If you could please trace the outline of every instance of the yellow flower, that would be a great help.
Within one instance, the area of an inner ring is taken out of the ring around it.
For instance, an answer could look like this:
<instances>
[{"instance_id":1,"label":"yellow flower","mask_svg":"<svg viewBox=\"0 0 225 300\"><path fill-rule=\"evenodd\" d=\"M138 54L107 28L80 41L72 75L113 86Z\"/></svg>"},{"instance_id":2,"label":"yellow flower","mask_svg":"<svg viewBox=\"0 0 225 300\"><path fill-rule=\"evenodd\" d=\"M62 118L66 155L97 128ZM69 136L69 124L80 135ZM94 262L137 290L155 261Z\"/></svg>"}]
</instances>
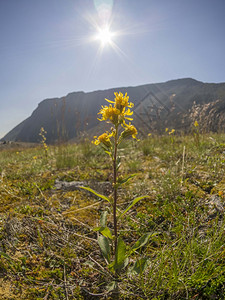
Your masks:
<instances>
[{"instance_id":1,"label":"yellow flower","mask_svg":"<svg viewBox=\"0 0 225 300\"><path fill-rule=\"evenodd\" d=\"M129 123L129 124L128 126L125 122L124 124L126 127L127 128L123 127L126 129L122 132L121 137L121 138L125 138L129 136L132 136L135 140L136 138L137 133L138 135L137 129L134 127L136 126L134 126Z\"/></svg>"},{"instance_id":2,"label":"yellow flower","mask_svg":"<svg viewBox=\"0 0 225 300\"><path fill-rule=\"evenodd\" d=\"M41 127L39 135L43 137L47 132L45 131L43 127Z\"/></svg>"},{"instance_id":3,"label":"yellow flower","mask_svg":"<svg viewBox=\"0 0 225 300\"><path fill-rule=\"evenodd\" d=\"M132 113L131 111L128 107L128 109L122 113L122 119L126 119L127 120L132 121L133 119L129 117L125 117L128 116L129 116L133 115L133 111ZM123 121L124 123L124 120Z\"/></svg>"},{"instance_id":4,"label":"yellow flower","mask_svg":"<svg viewBox=\"0 0 225 300\"><path fill-rule=\"evenodd\" d=\"M135 105L134 104L130 102L129 104L129 95L128 97L126 92L124 96L123 93L119 92L120 93L115 92L114 94L115 96L114 100L116 101L112 101L107 99L104 99L110 103L113 103L115 108L119 109L121 113L122 111L123 113L124 108L127 107L131 108Z\"/></svg>"},{"instance_id":5,"label":"yellow flower","mask_svg":"<svg viewBox=\"0 0 225 300\"><path fill-rule=\"evenodd\" d=\"M223 195L223 191L218 191L218 194L221 198Z\"/></svg>"},{"instance_id":6,"label":"yellow flower","mask_svg":"<svg viewBox=\"0 0 225 300\"><path fill-rule=\"evenodd\" d=\"M92 142L93 144L98 145L101 143L107 147L108 148L110 148L112 146L110 138L113 136L113 133L109 134L108 133L107 131L106 133L104 133L97 138L97 136L93 137L95 138L95 141Z\"/></svg>"},{"instance_id":7,"label":"yellow flower","mask_svg":"<svg viewBox=\"0 0 225 300\"><path fill-rule=\"evenodd\" d=\"M102 118L97 120L104 121L109 121L113 123L114 125L118 125L124 123L126 119L130 121L134 119L130 118L130 116L134 113L130 110L134 105L135 104L129 102L129 97L127 96L127 92L124 96L121 92L119 93L114 93L115 95L115 101L113 101L106 99L105 100L111 103L113 103L108 106L103 106L98 114L102 114ZM111 105L114 104L114 106Z\"/></svg>"},{"instance_id":8,"label":"yellow flower","mask_svg":"<svg viewBox=\"0 0 225 300\"><path fill-rule=\"evenodd\" d=\"M37 156L33 156L33 159L36 160L37 158Z\"/></svg>"},{"instance_id":9,"label":"yellow flower","mask_svg":"<svg viewBox=\"0 0 225 300\"><path fill-rule=\"evenodd\" d=\"M169 135L173 134L175 131L175 129L172 129L169 133Z\"/></svg>"},{"instance_id":10,"label":"yellow flower","mask_svg":"<svg viewBox=\"0 0 225 300\"><path fill-rule=\"evenodd\" d=\"M194 124L195 127L198 127L199 125L197 121L195 121Z\"/></svg>"},{"instance_id":11,"label":"yellow flower","mask_svg":"<svg viewBox=\"0 0 225 300\"><path fill-rule=\"evenodd\" d=\"M94 138L95 140L91 142L96 145L97 145L101 144L100 143L97 136L94 136Z\"/></svg>"},{"instance_id":12,"label":"yellow flower","mask_svg":"<svg viewBox=\"0 0 225 300\"><path fill-rule=\"evenodd\" d=\"M117 108L113 107L112 107L111 103L109 106L102 106L102 108L98 114L102 114L102 119L99 119L97 120L104 121L110 120L113 124L117 124L118 122L118 116L120 113L120 112Z\"/></svg>"},{"instance_id":13,"label":"yellow flower","mask_svg":"<svg viewBox=\"0 0 225 300\"><path fill-rule=\"evenodd\" d=\"M150 133L148 133L149 138L152 134Z\"/></svg>"},{"instance_id":14,"label":"yellow flower","mask_svg":"<svg viewBox=\"0 0 225 300\"><path fill-rule=\"evenodd\" d=\"M167 128L166 127L165 132L168 132L169 129Z\"/></svg>"}]
</instances>

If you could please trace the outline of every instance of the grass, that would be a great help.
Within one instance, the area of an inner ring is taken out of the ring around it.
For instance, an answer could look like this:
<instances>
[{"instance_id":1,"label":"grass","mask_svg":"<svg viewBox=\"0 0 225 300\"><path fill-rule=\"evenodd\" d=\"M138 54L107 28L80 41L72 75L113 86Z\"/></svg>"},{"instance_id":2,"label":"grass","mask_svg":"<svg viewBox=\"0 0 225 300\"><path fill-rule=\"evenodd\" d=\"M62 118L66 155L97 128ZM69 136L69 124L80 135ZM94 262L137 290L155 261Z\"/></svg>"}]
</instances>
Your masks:
<instances>
[{"instance_id":1,"label":"grass","mask_svg":"<svg viewBox=\"0 0 225 300\"><path fill-rule=\"evenodd\" d=\"M88 181L97 186L97 182L107 182L111 180L110 162L98 147L94 146L87 140L79 144L54 146L50 146L47 157L43 148L1 150L0 158L0 299L106 299L114 298L127 299L225 299L225 219L224 215L225 191L224 165L225 159L225 134L205 134L199 136L198 143L193 136L173 136L173 142L169 136L153 136L139 142L129 141L123 144L119 152L122 162L120 172L124 175L137 173L136 177L127 184L119 192L119 201L118 205L121 210L134 198L143 194L149 195L150 199L139 202L118 224L126 244L131 246L144 233L151 232L152 236L145 247L134 253L130 261L147 257L147 268L138 275L130 270L130 265L120 274L120 296L105 293L111 277L97 243L97 233L92 230L93 226L98 226L99 215L107 205L98 198L84 191L54 189L55 180L68 181ZM114 221L109 219L109 226Z\"/></svg>"}]
</instances>

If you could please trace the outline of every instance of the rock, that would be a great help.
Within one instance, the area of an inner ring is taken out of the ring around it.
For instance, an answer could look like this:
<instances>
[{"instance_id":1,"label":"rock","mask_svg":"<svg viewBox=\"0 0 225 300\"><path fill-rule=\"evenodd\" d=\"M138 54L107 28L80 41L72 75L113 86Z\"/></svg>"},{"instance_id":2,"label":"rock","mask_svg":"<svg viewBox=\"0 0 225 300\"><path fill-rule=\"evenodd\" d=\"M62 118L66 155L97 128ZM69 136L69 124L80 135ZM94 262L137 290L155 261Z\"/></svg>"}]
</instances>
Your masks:
<instances>
[{"instance_id":1,"label":"rock","mask_svg":"<svg viewBox=\"0 0 225 300\"><path fill-rule=\"evenodd\" d=\"M81 187L87 186L87 182L83 181L75 181L69 182L56 180L55 183L54 188L57 190L80 190L80 186Z\"/></svg>"},{"instance_id":2,"label":"rock","mask_svg":"<svg viewBox=\"0 0 225 300\"><path fill-rule=\"evenodd\" d=\"M211 195L209 199L207 204L209 209L208 212L208 220L216 218L217 216L222 217L224 214L224 206L221 200L221 198L216 195Z\"/></svg>"},{"instance_id":3,"label":"rock","mask_svg":"<svg viewBox=\"0 0 225 300\"><path fill-rule=\"evenodd\" d=\"M106 194L110 194L112 190L112 184L109 182L103 182L85 181L71 181L73 182L62 181L56 180L55 182L54 189L59 190L65 190L69 191L80 190L85 191L80 187L89 187L96 191L100 193Z\"/></svg>"}]
</instances>

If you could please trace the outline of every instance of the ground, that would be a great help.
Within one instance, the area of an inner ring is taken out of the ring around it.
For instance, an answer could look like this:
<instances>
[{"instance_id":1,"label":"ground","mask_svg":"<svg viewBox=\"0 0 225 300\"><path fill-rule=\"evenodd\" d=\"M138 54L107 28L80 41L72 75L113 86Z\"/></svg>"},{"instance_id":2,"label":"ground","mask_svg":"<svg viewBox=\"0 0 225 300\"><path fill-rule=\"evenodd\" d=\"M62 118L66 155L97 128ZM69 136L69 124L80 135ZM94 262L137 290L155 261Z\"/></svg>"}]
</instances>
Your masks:
<instances>
[{"instance_id":1,"label":"ground","mask_svg":"<svg viewBox=\"0 0 225 300\"><path fill-rule=\"evenodd\" d=\"M119 211L123 211L135 197L145 195L149 197L137 203L119 222L119 231L128 251L140 237L148 233L150 238L143 248L134 252L129 258L129 265L122 270L118 279L109 269L97 242L98 233L92 229L99 226L101 212L108 210L108 228L113 231L113 221L109 203L101 198L79 188L65 188L69 182L85 183L108 197L112 191L112 172L110 159L100 148L93 145L86 139L77 144L50 146L47 151L40 144L30 148L20 144L0 149L0 299L108 299L112 298L129 299L224 299L225 266L224 209L225 178L224 173L225 151L225 134L171 135L166 133L162 136L150 136L137 142L128 141L121 145L119 152L121 159L120 175L125 177L135 173L135 177L119 190ZM119 283L119 296L111 293L110 288L116 279ZM134 268L136 259L139 263L146 262L145 271L141 272ZM57 181L66 184L57 187Z\"/></svg>"}]
</instances>

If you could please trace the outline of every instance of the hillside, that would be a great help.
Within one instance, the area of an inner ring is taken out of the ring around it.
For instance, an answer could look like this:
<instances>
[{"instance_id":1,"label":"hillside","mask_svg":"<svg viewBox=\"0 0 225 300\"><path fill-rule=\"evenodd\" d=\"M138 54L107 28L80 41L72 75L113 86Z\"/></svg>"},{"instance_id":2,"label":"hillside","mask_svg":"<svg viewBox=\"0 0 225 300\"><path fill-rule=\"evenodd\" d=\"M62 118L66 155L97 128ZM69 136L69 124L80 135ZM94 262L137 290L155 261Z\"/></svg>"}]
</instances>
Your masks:
<instances>
[{"instance_id":1,"label":"hillside","mask_svg":"<svg viewBox=\"0 0 225 300\"><path fill-rule=\"evenodd\" d=\"M4 140L27 142L36 142L40 141L39 133L42 126L47 132L47 142L52 143L59 141L67 141L75 138L83 132L92 133L93 129L100 126L96 116L101 106L106 104L104 98L113 99L115 91L127 92L131 100L135 105L135 124L143 135L149 132L163 132L164 128L167 127L189 131L191 122L193 122L191 112L194 105L204 106L206 104L215 102L219 99L225 101L225 83L216 84L212 83L204 83L188 78L183 79L173 80L163 83L153 84L149 84L133 87L121 87L113 89L97 91L87 93L81 92L77 92L71 93L64 97L43 100L29 117L5 135ZM219 124L222 122L218 122L209 127L216 131L220 131ZM221 105L219 106L220 116L224 116L224 110L221 111ZM214 112L218 106L214 105Z\"/></svg>"}]
</instances>

